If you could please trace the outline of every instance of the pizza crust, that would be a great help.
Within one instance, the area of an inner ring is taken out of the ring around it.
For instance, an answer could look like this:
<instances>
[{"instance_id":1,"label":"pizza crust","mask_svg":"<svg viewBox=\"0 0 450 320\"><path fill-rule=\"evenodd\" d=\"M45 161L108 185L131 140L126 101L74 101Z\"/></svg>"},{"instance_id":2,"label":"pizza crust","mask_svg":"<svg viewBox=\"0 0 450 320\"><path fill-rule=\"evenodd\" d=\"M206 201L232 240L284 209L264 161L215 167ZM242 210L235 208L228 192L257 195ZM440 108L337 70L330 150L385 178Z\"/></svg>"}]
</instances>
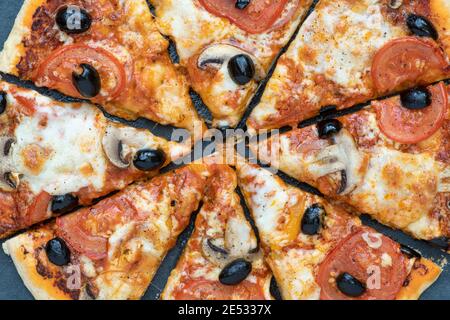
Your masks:
<instances>
[{"instance_id":1,"label":"pizza crust","mask_svg":"<svg viewBox=\"0 0 450 320\"><path fill-rule=\"evenodd\" d=\"M5 42L3 50L0 54L0 71L18 76L18 72L16 66L26 51L22 42L25 37L30 33L33 20L33 16L38 7L42 5L46 0L25 0L25 1L19 13L16 18L13 28L6 42Z\"/></svg>"}]
</instances>

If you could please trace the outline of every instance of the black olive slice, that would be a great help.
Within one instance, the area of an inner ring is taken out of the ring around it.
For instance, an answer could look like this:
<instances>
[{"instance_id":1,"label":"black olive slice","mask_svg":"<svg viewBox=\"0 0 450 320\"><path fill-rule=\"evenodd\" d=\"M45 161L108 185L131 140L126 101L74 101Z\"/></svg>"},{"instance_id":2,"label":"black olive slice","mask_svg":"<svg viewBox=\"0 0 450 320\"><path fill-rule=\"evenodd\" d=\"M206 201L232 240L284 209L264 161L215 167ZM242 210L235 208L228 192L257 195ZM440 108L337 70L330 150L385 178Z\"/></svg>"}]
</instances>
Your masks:
<instances>
[{"instance_id":1,"label":"black olive slice","mask_svg":"<svg viewBox=\"0 0 450 320\"><path fill-rule=\"evenodd\" d=\"M316 203L307 208L304 213L301 222L301 229L303 234L310 235L314 235L318 234L322 224L322 220L324 215L325 215L325 211L324 207L320 204Z\"/></svg>"},{"instance_id":2,"label":"black olive slice","mask_svg":"<svg viewBox=\"0 0 450 320\"><path fill-rule=\"evenodd\" d=\"M422 16L413 14L411 14L406 18L406 23L411 32L415 35L423 37L429 37L435 40L439 39L438 38L438 34L435 28L431 22L429 20Z\"/></svg>"},{"instance_id":3,"label":"black olive slice","mask_svg":"<svg viewBox=\"0 0 450 320\"><path fill-rule=\"evenodd\" d=\"M403 107L414 110L421 109L431 105L432 101L431 94L427 88L421 87L417 87L403 92L400 96L401 103Z\"/></svg>"},{"instance_id":4,"label":"black olive slice","mask_svg":"<svg viewBox=\"0 0 450 320\"><path fill-rule=\"evenodd\" d=\"M342 124L336 119L328 119L330 120L325 120L321 121L317 124L318 134L320 139L325 139L329 138L338 133L342 128Z\"/></svg>"},{"instance_id":5,"label":"black olive slice","mask_svg":"<svg viewBox=\"0 0 450 320\"><path fill-rule=\"evenodd\" d=\"M366 290L365 285L357 279L350 274L345 272L339 275L336 279L336 283L339 290L346 295L350 297L358 297L362 295Z\"/></svg>"},{"instance_id":6,"label":"black olive slice","mask_svg":"<svg viewBox=\"0 0 450 320\"><path fill-rule=\"evenodd\" d=\"M159 168L165 163L166 159L164 152L160 150L148 149L144 149L138 151L135 156L133 162L134 166L139 170L144 171L151 171Z\"/></svg>"},{"instance_id":7,"label":"black olive slice","mask_svg":"<svg viewBox=\"0 0 450 320\"><path fill-rule=\"evenodd\" d=\"M421 254L419 253L415 250L405 245L401 244L400 247L401 252L407 256L409 258L421 258Z\"/></svg>"},{"instance_id":8,"label":"black olive slice","mask_svg":"<svg viewBox=\"0 0 450 320\"><path fill-rule=\"evenodd\" d=\"M58 11L55 19L58 26L61 30L69 34L80 34L85 32L89 30L92 23L92 19L88 12L84 9L73 5L61 7Z\"/></svg>"},{"instance_id":9,"label":"black olive slice","mask_svg":"<svg viewBox=\"0 0 450 320\"><path fill-rule=\"evenodd\" d=\"M95 68L88 64L81 64L80 67L83 72L79 73L73 72L72 76L72 80L74 85L80 94L81 95L86 98L92 98L96 96L100 93L101 87L101 80L100 76L98 72Z\"/></svg>"},{"instance_id":10,"label":"black olive slice","mask_svg":"<svg viewBox=\"0 0 450 320\"><path fill-rule=\"evenodd\" d=\"M69 212L75 209L78 205L78 198L71 194L64 194L66 195L61 195L53 196L52 198L51 209L52 213L57 214L64 214Z\"/></svg>"},{"instance_id":11,"label":"black olive slice","mask_svg":"<svg viewBox=\"0 0 450 320\"><path fill-rule=\"evenodd\" d=\"M63 239L57 237L47 242L45 249L46 251L47 256L50 262L58 266L64 266L69 264L70 262L70 251L65 242Z\"/></svg>"},{"instance_id":12,"label":"black olive slice","mask_svg":"<svg viewBox=\"0 0 450 320\"><path fill-rule=\"evenodd\" d=\"M7 96L6 92L2 91L0 93L0 115L4 113L6 109L7 105Z\"/></svg>"},{"instance_id":13,"label":"black olive slice","mask_svg":"<svg viewBox=\"0 0 450 320\"><path fill-rule=\"evenodd\" d=\"M252 264L244 259L239 258L231 262L223 268L219 276L219 280L222 284L227 285L236 285L244 281L251 272L252 268Z\"/></svg>"},{"instance_id":14,"label":"black olive slice","mask_svg":"<svg viewBox=\"0 0 450 320\"><path fill-rule=\"evenodd\" d=\"M251 58L251 57L245 54L240 54L231 58L228 64L228 69L230 76L234 82L240 85L244 85L250 82L254 78L256 70L254 63Z\"/></svg>"},{"instance_id":15,"label":"black olive slice","mask_svg":"<svg viewBox=\"0 0 450 320\"><path fill-rule=\"evenodd\" d=\"M238 9L242 10L244 9L250 4L250 0L237 0L235 6Z\"/></svg>"},{"instance_id":16,"label":"black olive slice","mask_svg":"<svg viewBox=\"0 0 450 320\"><path fill-rule=\"evenodd\" d=\"M271 294L275 300L283 300L282 296L275 278L273 275L271 278L270 284L270 288L269 289Z\"/></svg>"}]
</instances>

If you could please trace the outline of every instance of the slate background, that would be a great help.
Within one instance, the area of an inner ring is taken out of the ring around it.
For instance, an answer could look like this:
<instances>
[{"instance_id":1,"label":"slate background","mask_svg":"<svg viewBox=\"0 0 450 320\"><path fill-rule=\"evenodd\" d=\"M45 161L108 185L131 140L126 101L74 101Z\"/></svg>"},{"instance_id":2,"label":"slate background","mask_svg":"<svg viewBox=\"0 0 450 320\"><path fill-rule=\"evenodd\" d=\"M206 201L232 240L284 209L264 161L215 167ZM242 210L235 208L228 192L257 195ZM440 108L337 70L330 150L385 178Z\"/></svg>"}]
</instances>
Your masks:
<instances>
[{"instance_id":1,"label":"slate background","mask_svg":"<svg viewBox=\"0 0 450 320\"><path fill-rule=\"evenodd\" d=\"M16 271L11 259L0 250L0 300L28 300L33 298L24 285ZM169 252L157 273L144 298L145 299L157 299L166 282L167 278L175 264L192 230L193 216L190 226L180 237L175 248ZM441 261L445 259L450 260L450 255L444 253L440 250L422 241L415 240L402 233L383 226L363 216L363 222L373 227L392 238L421 252L425 257L432 258L436 261ZM15 18L23 2L22 0L0 0L0 47L2 47L12 27ZM421 299L427 300L432 299L441 299L450 300L450 266L446 265L439 280L422 295ZM144 121L134 125L143 126L151 126ZM288 182L297 185L296 181L289 180Z\"/></svg>"}]
</instances>

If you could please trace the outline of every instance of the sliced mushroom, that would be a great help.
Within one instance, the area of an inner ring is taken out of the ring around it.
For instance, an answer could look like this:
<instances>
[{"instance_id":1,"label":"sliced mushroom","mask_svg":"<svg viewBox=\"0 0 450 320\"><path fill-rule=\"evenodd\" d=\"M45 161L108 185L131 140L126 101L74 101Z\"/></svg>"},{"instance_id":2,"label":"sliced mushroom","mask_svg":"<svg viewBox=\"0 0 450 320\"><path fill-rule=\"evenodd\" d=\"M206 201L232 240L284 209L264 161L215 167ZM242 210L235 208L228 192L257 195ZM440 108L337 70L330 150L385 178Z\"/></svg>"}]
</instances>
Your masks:
<instances>
[{"instance_id":1,"label":"sliced mushroom","mask_svg":"<svg viewBox=\"0 0 450 320\"><path fill-rule=\"evenodd\" d=\"M388 6L393 9L396 9L400 8L403 3L403 0L388 0Z\"/></svg>"},{"instance_id":2,"label":"sliced mushroom","mask_svg":"<svg viewBox=\"0 0 450 320\"><path fill-rule=\"evenodd\" d=\"M20 183L20 174L11 172L5 172L0 180L0 189L9 192L13 191L17 189Z\"/></svg>"},{"instance_id":3,"label":"sliced mushroom","mask_svg":"<svg viewBox=\"0 0 450 320\"><path fill-rule=\"evenodd\" d=\"M250 224L244 218L230 217L227 222L226 230L223 238L209 239L211 238L205 238L202 243L202 248L204 256L213 263L218 266L223 267L232 261L238 258L243 258L249 261L256 259L260 255L256 238Z\"/></svg>"},{"instance_id":4,"label":"sliced mushroom","mask_svg":"<svg viewBox=\"0 0 450 320\"><path fill-rule=\"evenodd\" d=\"M314 159L309 167L309 171L318 178L329 174L338 172L341 173L341 185L338 190L338 194L348 194L361 182L362 176L356 173L360 170L358 170L363 164L363 155L358 150L352 136L344 128L337 134L331 138L333 144L321 151Z\"/></svg>"},{"instance_id":5,"label":"sliced mushroom","mask_svg":"<svg viewBox=\"0 0 450 320\"><path fill-rule=\"evenodd\" d=\"M242 55L243 54L249 56L252 60L255 66L255 80L259 81L265 78L266 74L263 67L258 62L255 56L239 48L232 45L226 44L216 44L207 47L200 55L198 59L198 66L200 69L204 69L208 67L214 68L219 70L220 69L224 74L228 74L227 66L230 59L238 55Z\"/></svg>"},{"instance_id":6,"label":"sliced mushroom","mask_svg":"<svg viewBox=\"0 0 450 320\"><path fill-rule=\"evenodd\" d=\"M14 138L4 136L0 138L0 190L8 192L11 192L17 189L20 183L20 179L21 175L15 171L17 170L13 167L14 162L12 158L13 156L13 150L15 142Z\"/></svg>"},{"instance_id":7,"label":"sliced mushroom","mask_svg":"<svg viewBox=\"0 0 450 320\"><path fill-rule=\"evenodd\" d=\"M152 138L151 134L144 131L129 127L125 127L111 123L106 129L102 141L103 149L108 159L117 167L123 169L128 168L132 163L133 158L137 151L148 148L156 148L157 145Z\"/></svg>"}]
</instances>

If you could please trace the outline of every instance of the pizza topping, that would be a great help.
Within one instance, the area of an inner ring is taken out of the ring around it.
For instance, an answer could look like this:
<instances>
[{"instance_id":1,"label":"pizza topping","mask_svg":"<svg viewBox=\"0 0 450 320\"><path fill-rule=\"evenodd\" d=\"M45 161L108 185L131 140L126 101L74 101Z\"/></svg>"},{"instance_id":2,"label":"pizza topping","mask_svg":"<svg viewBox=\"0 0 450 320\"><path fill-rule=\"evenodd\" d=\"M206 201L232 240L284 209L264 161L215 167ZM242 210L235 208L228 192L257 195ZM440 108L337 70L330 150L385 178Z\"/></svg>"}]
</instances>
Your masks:
<instances>
[{"instance_id":1,"label":"pizza topping","mask_svg":"<svg viewBox=\"0 0 450 320\"><path fill-rule=\"evenodd\" d=\"M242 1L234 2L236 1L212 0L200 0L200 2L206 10L217 16L226 18L236 25L238 27L249 33L257 34L265 32L272 28L283 12L287 4L288 0L276 0L270 1L264 0ZM238 2L250 2L244 8L244 4L238 6ZM276 27L282 27L285 23L284 23Z\"/></svg>"},{"instance_id":2,"label":"pizza topping","mask_svg":"<svg viewBox=\"0 0 450 320\"><path fill-rule=\"evenodd\" d=\"M252 268L252 264L245 260L240 258L233 261L224 267L219 276L219 280L221 284L228 285L236 285L244 281L251 272Z\"/></svg>"},{"instance_id":3,"label":"pizza topping","mask_svg":"<svg viewBox=\"0 0 450 320\"><path fill-rule=\"evenodd\" d=\"M45 249L46 251L47 256L50 262L58 266L64 266L69 264L70 262L70 251L65 242L63 239L57 237L47 242Z\"/></svg>"},{"instance_id":4,"label":"pizza topping","mask_svg":"<svg viewBox=\"0 0 450 320\"><path fill-rule=\"evenodd\" d=\"M375 248L369 245L365 239L364 235L374 236L377 232L367 227L360 227L338 244L334 248L320 265L317 277L317 282L321 288L321 299L333 299L337 300L354 298L366 300L367 299L380 299L387 300L394 299L401 288L407 276L407 269L408 259L400 252L400 247L397 243L385 236L381 235L381 244Z\"/></svg>"},{"instance_id":5,"label":"pizza topping","mask_svg":"<svg viewBox=\"0 0 450 320\"><path fill-rule=\"evenodd\" d=\"M430 88L429 91L431 94L431 105L424 108L415 110L404 108L401 103L400 99L396 97L389 99L373 103L377 113L377 118L378 124L382 132L389 138L399 143L412 144L425 140L434 134L443 124L448 107L448 99L445 84L441 83Z\"/></svg>"},{"instance_id":6,"label":"pizza topping","mask_svg":"<svg viewBox=\"0 0 450 320\"><path fill-rule=\"evenodd\" d=\"M354 190L358 184L360 184L362 177L355 168L361 168L363 164L363 156L358 150L355 141L349 132L345 129L342 129L331 138L333 144L325 148L313 157L313 161L308 168L311 173L318 178L325 176L332 173L341 172L341 185L337 192L340 194L347 194Z\"/></svg>"},{"instance_id":7,"label":"pizza topping","mask_svg":"<svg viewBox=\"0 0 450 320\"><path fill-rule=\"evenodd\" d=\"M132 162L137 169L145 171L154 170L159 168L166 162L166 157L163 151L153 148L150 137L145 133L129 127L123 127L109 124L106 129L102 141L103 149L107 157L111 162L115 166L122 169L128 168Z\"/></svg>"},{"instance_id":8,"label":"pizza topping","mask_svg":"<svg viewBox=\"0 0 450 320\"><path fill-rule=\"evenodd\" d=\"M396 89L402 88L427 81L432 81L445 72L448 65L442 51L434 41L428 39L413 37L405 37L390 41L377 52L373 60L371 72L373 82L376 89L380 94L391 92Z\"/></svg>"},{"instance_id":9,"label":"pizza topping","mask_svg":"<svg viewBox=\"0 0 450 320\"><path fill-rule=\"evenodd\" d=\"M271 277L270 285L269 289L270 293L275 300L283 300L281 293L279 289L278 284L274 276Z\"/></svg>"},{"instance_id":10,"label":"pizza topping","mask_svg":"<svg viewBox=\"0 0 450 320\"><path fill-rule=\"evenodd\" d=\"M325 214L325 209L321 204L315 203L307 208L304 213L301 222L301 229L303 234L310 235L314 235L318 234L320 229L322 225L323 218Z\"/></svg>"},{"instance_id":11,"label":"pizza topping","mask_svg":"<svg viewBox=\"0 0 450 320\"><path fill-rule=\"evenodd\" d=\"M417 87L403 92L400 96L402 106L408 109L412 109L414 110L418 109L422 109L430 105L432 101L431 100L431 95L429 91L425 88L421 87Z\"/></svg>"},{"instance_id":12,"label":"pizza topping","mask_svg":"<svg viewBox=\"0 0 450 320\"><path fill-rule=\"evenodd\" d=\"M2 91L0 93L0 115L4 113L6 109L7 103L7 96L6 92Z\"/></svg>"},{"instance_id":13,"label":"pizza topping","mask_svg":"<svg viewBox=\"0 0 450 320\"><path fill-rule=\"evenodd\" d=\"M252 80L261 81L266 75L265 71L254 56L249 53L244 51L239 48L232 45L224 44L215 44L207 47L199 56L197 66L201 69L211 68L219 70L224 74L229 76L237 85L244 85Z\"/></svg>"},{"instance_id":14,"label":"pizza topping","mask_svg":"<svg viewBox=\"0 0 450 320\"><path fill-rule=\"evenodd\" d=\"M436 40L438 39L438 33L432 23L428 20L425 17L413 14L411 14L407 17L406 22L408 27L413 34L419 36L424 37L428 37L433 39Z\"/></svg>"},{"instance_id":15,"label":"pizza topping","mask_svg":"<svg viewBox=\"0 0 450 320\"><path fill-rule=\"evenodd\" d=\"M89 30L92 23L92 19L88 12L82 8L72 5L61 7L58 11L55 19L58 26L61 30L69 34L80 34L85 32Z\"/></svg>"},{"instance_id":16,"label":"pizza topping","mask_svg":"<svg viewBox=\"0 0 450 320\"><path fill-rule=\"evenodd\" d=\"M8 187L12 190L13 190L17 189L20 183L20 175L16 173L10 172L5 172L3 175L3 180L5 184L6 182L7 187Z\"/></svg>"},{"instance_id":17,"label":"pizza topping","mask_svg":"<svg viewBox=\"0 0 450 320\"><path fill-rule=\"evenodd\" d=\"M72 80L75 87L83 98L92 98L96 96L100 93L101 89L101 80L100 76L98 72L95 68L88 64L81 64L79 68L81 68L81 73L75 72L72 73Z\"/></svg>"},{"instance_id":18,"label":"pizza topping","mask_svg":"<svg viewBox=\"0 0 450 320\"><path fill-rule=\"evenodd\" d=\"M421 254L419 253L415 250L405 245L401 244L400 247L401 252L409 258L421 258Z\"/></svg>"},{"instance_id":19,"label":"pizza topping","mask_svg":"<svg viewBox=\"0 0 450 320\"><path fill-rule=\"evenodd\" d=\"M252 60L248 55L244 54L239 54L230 59L228 63L228 70L230 75L234 82L240 85L244 85L250 82L254 78L255 74L255 68L254 64Z\"/></svg>"},{"instance_id":20,"label":"pizza topping","mask_svg":"<svg viewBox=\"0 0 450 320\"><path fill-rule=\"evenodd\" d=\"M177 300L231 300L264 300L265 298L262 288L257 283L253 283L249 281L243 281L237 285L231 286L221 284L219 281L215 281L199 279L190 279L183 284L183 287L178 287L174 293L174 298Z\"/></svg>"},{"instance_id":21,"label":"pizza topping","mask_svg":"<svg viewBox=\"0 0 450 320\"><path fill-rule=\"evenodd\" d=\"M84 44L65 45L54 51L39 67L34 80L41 86L51 87L71 96L83 98L74 83L73 73L79 71L80 66L94 66L101 80L101 94L95 96L97 102L100 102L112 100L119 96L124 91L127 81L126 71L124 65L113 55L107 51L101 48L93 48ZM86 89L90 89L85 93L90 96L94 94L96 78L90 70L81 79L86 78L86 83L93 81Z\"/></svg>"},{"instance_id":22,"label":"pizza topping","mask_svg":"<svg viewBox=\"0 0 450 320\"><path fill-rule=\"evenodd\" d=\"M318 132L320 140L321 139L326 139L331 137L339 132L342 128L342 124L336 119L328 119L330 120L326 120L320 121L317 125Z\"/></svg>"},{"instance_id":23,"label":"pizza topping","mask_svg":"<svg viewBox=\"0 0 450 320\"><path fill-rule=\"evenodd\" d=\"M51 209L52 213L57 214L64 214L74 210L78 205L78 203L79 205L78 198L71 194L67 194L63 195L52 196Z\"/></svg>"},{"instance_id":24,"label":"pizza topping","mask_svg":"<svg viewBox=\"0 0 450 320\"><path fill-rule=\"evenodd\" d=\"M215 239L207 239L206 242L207 245L210 249L218 254L225 256L228 256L229 252L225 249L218 245L214 244L215 240L214 242Z\"/></svg>"},{"instance_id":25,"label":"pizza topping","mask_svg":"<svg viewBox=\"0 0 450 320\"><path fill-rule=\"evenodd\" d=\"M235 6L238 9L242 10L244 9L250 4L250 0L237 0Z\"/></svg>"},{"instance_id":26,"label":"pizza topping","mask_svg":"<svg viewBox=\"0 0 450 320\"><path fill-rule=\"evenodd\" d=\"M155 149L146 149L140 150L135 154L133 161L134 166L139 170L144 171L150 171L155 170L161 167L165 163L166 157L163 151Z\"/></svg>"},{"instance_id":27,"label":"pizza topping","mask_svg":"<svg viewBox=\"0 0 450 320\"><path fill-rule=\"evenodd\" d=\"M358 297L362 295L366 290L364 284L350 274L346 272L344 272L339 275L336 279L336 283L339 290L346 295L350 297Z\"/></svg>"},{"instance_id":28,"label":"pizza topping","mask_svg":"<svg viewBox=\"0 0 450 320\"><path fill-rule=\"evenodd\" d=\"M15 138L8 137L0 137L0 189L7 192L11 192L17 189L20 183L20 174L15 172L14 164L14 160L12 158L12 150L15 142Z\"/></svg>"},{"instance_id":29,"label":"pizza topping","mask_svg":"<svg viewBox=\"0 0 450 320\"><path fill-rule=\"evenodd\" d=\"M400 8L403 3L403 0L389 0L388 5L389 7L393 9L397 9Z\"/></svg>"}]
</instances>

